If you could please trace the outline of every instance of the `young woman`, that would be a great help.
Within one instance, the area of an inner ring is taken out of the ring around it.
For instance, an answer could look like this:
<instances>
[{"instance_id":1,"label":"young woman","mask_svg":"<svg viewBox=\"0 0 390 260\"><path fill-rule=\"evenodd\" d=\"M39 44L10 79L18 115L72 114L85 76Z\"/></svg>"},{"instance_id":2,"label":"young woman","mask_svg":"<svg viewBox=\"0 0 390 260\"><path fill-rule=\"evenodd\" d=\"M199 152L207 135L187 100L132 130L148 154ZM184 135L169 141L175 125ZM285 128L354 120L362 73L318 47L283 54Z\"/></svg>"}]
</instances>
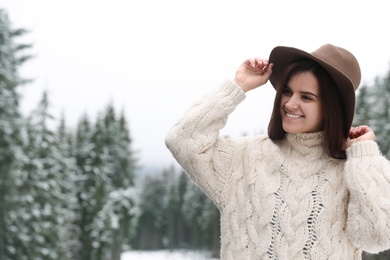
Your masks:
<instances>
[{"instance_id":1,"label":"young woman","mask_svg":"<svg viewBox=\"0 0 390 260\"><path fill-rule=\"evenodd\" d=\"M193 105L172 128L166 138L166 145L189 176L216 204L221 214L221 259L312 259L316 260L325 259L361 259L362 250L375 253L390 248L390 163L380 154L373 131L367 126L351 127L355 106L355 91L360 83L360 69L357 60L348 50L328 44L310 53L295 48L278 46L272 50L269 60L249 59L240 66L233 81L226 81L218 88ZM229 115L245 97L246 92L265 84L269 79L277 92L267 134L251 137L239 137L219 136L219 130L223 128Z\"/></svg>"}]
</instances>

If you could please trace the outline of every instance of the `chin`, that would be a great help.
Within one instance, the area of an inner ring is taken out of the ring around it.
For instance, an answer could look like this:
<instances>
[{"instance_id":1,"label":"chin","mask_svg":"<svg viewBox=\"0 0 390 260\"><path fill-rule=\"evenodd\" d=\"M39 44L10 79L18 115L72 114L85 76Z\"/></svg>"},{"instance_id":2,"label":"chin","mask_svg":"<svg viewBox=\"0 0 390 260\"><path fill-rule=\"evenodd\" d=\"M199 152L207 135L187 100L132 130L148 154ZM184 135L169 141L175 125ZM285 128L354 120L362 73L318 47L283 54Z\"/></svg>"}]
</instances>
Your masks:
<instances>
[{"instance_id":1,"label":"chin","mask_svg":"<svg viewBox=\"0 0 390 260\"><path fill-rule=\"evenodd\" d=\"M287 133L295 134L300 133L303 131L298 131L300 130L294 127L288 126L286 126L283 124L282 126L284 131Z\"/></svg>"}]
</instances>

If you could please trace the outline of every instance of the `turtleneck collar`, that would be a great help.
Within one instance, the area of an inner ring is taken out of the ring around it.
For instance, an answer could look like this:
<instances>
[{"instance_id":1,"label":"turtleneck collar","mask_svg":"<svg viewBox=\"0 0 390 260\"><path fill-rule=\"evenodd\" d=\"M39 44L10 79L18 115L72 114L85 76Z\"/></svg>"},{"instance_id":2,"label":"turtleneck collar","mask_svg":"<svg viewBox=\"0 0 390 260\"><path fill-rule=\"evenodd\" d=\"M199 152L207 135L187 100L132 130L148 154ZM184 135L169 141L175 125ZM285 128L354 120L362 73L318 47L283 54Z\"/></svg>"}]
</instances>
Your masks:
<instances>
[{"instance_id":1,"label":"turtleneck collar","mask_svg":"<svg viewBox=\"0 0 390 260\"><path fill-rule=\"evenodd\" d=\"M280 147L283 154L288 157L293 157L304 158L310 160L315 160L319 158L324 153L323 142L323 132L317 132L313 133L301 133L295 134L287 133L285 137L281 142L281 146Z\"/></svg>"}]
</instances>

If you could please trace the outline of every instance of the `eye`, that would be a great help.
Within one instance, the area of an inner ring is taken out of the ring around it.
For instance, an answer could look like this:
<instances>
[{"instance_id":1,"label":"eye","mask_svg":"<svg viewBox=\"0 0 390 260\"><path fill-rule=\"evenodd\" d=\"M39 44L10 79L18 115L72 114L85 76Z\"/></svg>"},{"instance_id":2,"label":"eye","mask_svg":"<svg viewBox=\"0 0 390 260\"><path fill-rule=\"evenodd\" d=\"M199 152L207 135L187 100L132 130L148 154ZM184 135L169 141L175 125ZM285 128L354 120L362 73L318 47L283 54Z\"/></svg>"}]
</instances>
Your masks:
<instances>
[{"instance_id":1,"label":"eye","mask_svg":"<svg viewBox=\"0 0 390 260\"><path fill-rule=\"evenodd\" d=\"M305 100L309 101L313 99L308 95L302 95L302 99Z\"/></svg>"},{"instance_id":2,"label":"eye","mask_svg":"<svg viewBox=\"0 0 390 260\"><path fill-rule=\"evenodd\" d=\"M286 87L284 87L282 91L283 95L290 96L292 95L292 90L291 92L290 88Z\"/></svg>"}]
</instances>

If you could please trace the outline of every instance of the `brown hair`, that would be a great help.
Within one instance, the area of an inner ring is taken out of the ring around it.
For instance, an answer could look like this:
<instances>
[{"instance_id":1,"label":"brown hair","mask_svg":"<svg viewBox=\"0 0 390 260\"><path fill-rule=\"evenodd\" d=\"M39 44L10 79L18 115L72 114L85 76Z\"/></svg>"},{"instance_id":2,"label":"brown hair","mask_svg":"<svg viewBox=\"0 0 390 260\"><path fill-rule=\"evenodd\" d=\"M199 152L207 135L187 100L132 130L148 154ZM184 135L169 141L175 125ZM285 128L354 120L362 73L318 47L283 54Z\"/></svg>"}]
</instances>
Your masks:
<instances>
[{"instance_id":1,"label":"brown hair","mask_svg":"<svg viewBox=\"0 0 390 260\"><path fill-rule=\"evenodd\" d=\"M345 127L345 124L342 99L335 83L326 70L321 67L318 63L309 59L303 59L294 62L287 66L283 72L275 87L277 91L274 102L273 110L268 128L268 134L272 141L283 139L286 133L282 126L281 103L281 99L283 91L291 77L302 72L310 72L317 78L319 85L319 93L324 119L323 125L324 139L324 146L329 155L340 160L346 158L345 153L342 149L343 141L344 143L343 136Z\"/></svg>"}]
</instances>

